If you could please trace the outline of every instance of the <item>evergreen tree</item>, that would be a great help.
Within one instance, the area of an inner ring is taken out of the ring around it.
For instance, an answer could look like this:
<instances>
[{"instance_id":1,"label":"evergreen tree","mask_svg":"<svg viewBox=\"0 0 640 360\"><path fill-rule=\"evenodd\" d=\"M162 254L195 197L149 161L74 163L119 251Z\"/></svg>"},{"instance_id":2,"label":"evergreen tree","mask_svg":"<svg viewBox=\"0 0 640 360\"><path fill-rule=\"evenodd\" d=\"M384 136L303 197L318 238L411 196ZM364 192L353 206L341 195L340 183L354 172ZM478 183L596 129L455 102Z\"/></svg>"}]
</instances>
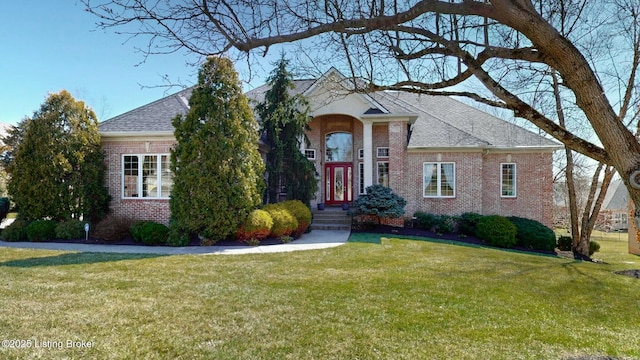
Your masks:
<instances>
[{"instance_id":1,"label":"evergreen tree","mask_svg":"<svg viewBox=\"0 0 640 360\"><path fill-rule=\"evenodd\" d=\"M32 118L23 120L12 133L14 137L13 156L8 165L8 171L11 175L8 185L8 191L22 218L31 219L39 219L49 217L57 220L78 219L82 216L86 220L97 220L107 213L110 198L105 183L105 164L98 131L98 123L95 113L81 101L77 101L65 90L49 96Z\"/></svg>"},{"instance_id":2,"label":"evergreen tree","mask_svg":"<svg viewBox=\"0 0 640 360\"><path fill-rule=\"evenodd\" d=\"M300 151L301 141L308 141L304 132L308 127L309 118L307 101L300 95L292 96L289 91L294 88L293 78L291 73L287 70L288 62L283 55L276 65L267 82L271 86L265 94L265 100L256 106L256 110L262 121L262 128L271 147L270 151L267 155L267 170L268 174L267 195L268 202L273 203L278 201L279 188L282 184L287 191L287 198L291 200L299 200L308 205L317 192L317 181L315 177L315 167Z\"/></svg>"},{"instance_id":3,"label":"evergreen tree","mask_svg":"<svg viewBox=\"0 0 640 360\"><path fill-rule=\"evenodd\" d=\"M194 89L189 101L190 111L185 117L179 116L173 119L177 144L172 152L171 165L175 177L170 201L174 230L198 233L210 243L227 237L236 231L240 223L250 212L261 204L261 197L264 187L264 166L258 148L258 127L246 98L242 93L237 74L231 61L225 58L210 57L199 71L198 84Z\"/></svg>"}]
</instances>

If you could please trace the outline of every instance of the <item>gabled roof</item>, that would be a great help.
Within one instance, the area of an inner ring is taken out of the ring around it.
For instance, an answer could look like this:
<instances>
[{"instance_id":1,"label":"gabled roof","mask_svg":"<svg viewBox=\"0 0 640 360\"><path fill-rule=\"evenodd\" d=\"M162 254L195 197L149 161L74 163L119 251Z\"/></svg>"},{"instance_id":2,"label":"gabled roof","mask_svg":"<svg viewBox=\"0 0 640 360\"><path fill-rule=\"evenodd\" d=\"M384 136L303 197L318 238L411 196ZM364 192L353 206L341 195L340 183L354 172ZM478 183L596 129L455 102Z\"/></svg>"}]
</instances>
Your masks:
<instances>
[{"instance_id":1,"label":"gabled roof","mask_svg":"<svg viewBox=\"0 0 640 360\"><path fill-rule=\"evenodd\" d=\"M120 135L125 134L134 135L159 134L168 133L173 134L174 130L172 123L172 119L177 115L185 115L189 112L188 100L191 96L192 88L188 88L177 93L165 97L112 118L100 123L99 128L101 134L116 134Z\"/></svg>"},{"instance_id":2,"label":"gabled roof","mask_svg":"<svg viewBox=\"0 0 640 360\"><path fill-rule=\"evenodd\" d=\"M408 145L408 149L461 148L490 149L558 149L562 147L558 142L551 140L449 97L422 95L403 92L382 91L368 94L350 94L358 97L364 103L369 104L370 108L362 113L363 118L368 117L409 115L415 120ZM170 121L178 114L183 115L188 112L188 100L191 94L191 87L105 121L100 124L101 135L125 136L137 135L172 134L174 129ZM295 80L291 95L312 95L316 86L328 79L337 79L343 87L348 90L349 83L345 77L333 68L318 79ZM253 107L264 100L268 85L263 85L245 93Z\"/></svg>"},{"instance_id":3,"label":"gabled roof","mask_svg":"<svg viewBox=\"0 0 640 360\"><path fill-rule=\"evenodd\" d=\"M626 210L629 205L629 194L627 189L621 179L618 179L611 182L608 189L602 204L602 210Z\"/></svg>"}]
</instances>

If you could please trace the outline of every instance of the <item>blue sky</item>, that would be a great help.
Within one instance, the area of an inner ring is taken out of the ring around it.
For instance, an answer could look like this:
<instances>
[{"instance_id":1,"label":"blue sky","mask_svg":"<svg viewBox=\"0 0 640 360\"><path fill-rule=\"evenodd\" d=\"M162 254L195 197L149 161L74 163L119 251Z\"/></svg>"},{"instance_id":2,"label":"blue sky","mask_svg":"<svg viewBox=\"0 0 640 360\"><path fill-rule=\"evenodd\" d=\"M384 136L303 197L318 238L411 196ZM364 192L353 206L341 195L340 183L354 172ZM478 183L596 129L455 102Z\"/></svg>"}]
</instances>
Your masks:
<instances>
[{"instance_id":1,"label":"blue sky","mask_svg":"<svg viewBox=\"0 0 640 360\"><path fill-rule=\"evenodd\" d=\"M48 94L67 89L77 100L83 100L96 111L100 121L133 109L179 90L179 88L156 87L167 84L162 78L167 75L173 84L191 85L197 80L197 69L187 65L187 61L196 59L184 54L154 55L145 60L142 54L134 49L147 43L141 38L128 41L126 35L118 35L112 30L98 29L95 24L98 18L84 11L84 5L74 0L51 1L47 0L30 1L3 1L0 5L0 11L3 15L0 28L0 122L14 124L26 116L31 116L45 100Z\"/></svg>"}]
</instances>

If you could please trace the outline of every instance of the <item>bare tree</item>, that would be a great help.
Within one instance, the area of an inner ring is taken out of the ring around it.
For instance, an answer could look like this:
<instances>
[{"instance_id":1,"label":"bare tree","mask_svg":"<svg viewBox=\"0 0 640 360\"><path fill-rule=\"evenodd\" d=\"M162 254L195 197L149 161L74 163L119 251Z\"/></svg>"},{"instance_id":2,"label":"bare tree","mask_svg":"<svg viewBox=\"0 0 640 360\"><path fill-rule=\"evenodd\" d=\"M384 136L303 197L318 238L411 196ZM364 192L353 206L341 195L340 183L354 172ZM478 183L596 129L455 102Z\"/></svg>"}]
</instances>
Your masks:
<instances>
[{"instance_id":1,"label":"bare tree","mask_svg":"<svg viewBox=\"0 0 640 360\"><path fill-rule=\"evenodd\" d=\"M384 0L186 0L176 1L138 0L113 0L97 3L92 0L82 0L89 11L100 17L100 25L106 28L113 27L132 36L148 36L148 54L172 52L185 49L201 55L222 54L250 59L255 55L265 55L271 47L292 44L301 48L298 52L317 64L330 59L333 65L356 78L363 78L369 86L359 91L389 89L437 95L452 95L466 97L481 103L512 111L515 116L526 119L574 151L614 167L621 176L635 204L640 209L640 146L629 126L635 108L640 37L638 18L640 7L638 0L533 0L432 0L412 1ZM560 125L545 107L545 101L553 92L551 73L557 74L565 103L573 103L593 137L580 135L576 129Z\"/></svg>"}]
</instances>

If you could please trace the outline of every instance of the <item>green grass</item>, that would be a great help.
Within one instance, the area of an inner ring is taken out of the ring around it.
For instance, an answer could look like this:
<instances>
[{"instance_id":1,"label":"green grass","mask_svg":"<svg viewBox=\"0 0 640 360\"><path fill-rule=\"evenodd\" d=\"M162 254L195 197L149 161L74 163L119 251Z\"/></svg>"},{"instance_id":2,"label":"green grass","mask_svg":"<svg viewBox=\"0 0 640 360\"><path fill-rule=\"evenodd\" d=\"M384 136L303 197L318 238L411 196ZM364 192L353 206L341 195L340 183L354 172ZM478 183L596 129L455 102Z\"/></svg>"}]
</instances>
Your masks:
<instances>
[{"instance_id":1,"label":"green grass","mask_svg":"<svg viewBox=\"0 0 640 360\"><path fill-rule=\"evenodd\" d=\"M640 280L613 274L615 270L640 267L640 258L626 254L626 244L600 241L606 265L478 247L454 245L440 242L382 239L379 244L354 242L332 249L277 254L164 256L76 253L4 248L0 250L1 339L35 339L41 341L91 340L93 349L0 348L0 358L19 359L43 358L158 359L554 359L578 355L606 355L622 358L640 358Z\"/></svg>"}]
</instances>

